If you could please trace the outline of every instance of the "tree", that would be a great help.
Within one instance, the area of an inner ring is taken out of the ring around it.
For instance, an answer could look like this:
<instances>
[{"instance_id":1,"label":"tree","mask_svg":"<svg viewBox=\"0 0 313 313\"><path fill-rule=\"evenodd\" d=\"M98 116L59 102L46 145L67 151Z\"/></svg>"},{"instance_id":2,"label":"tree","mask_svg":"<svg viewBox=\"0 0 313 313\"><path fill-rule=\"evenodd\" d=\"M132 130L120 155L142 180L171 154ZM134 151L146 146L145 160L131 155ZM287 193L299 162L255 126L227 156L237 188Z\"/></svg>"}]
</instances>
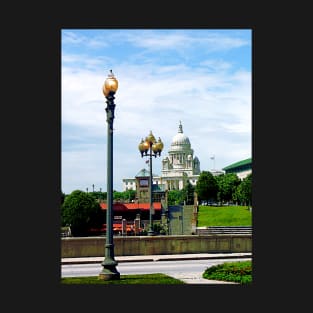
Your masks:
<instances>
[{"instance_id":1,"label":"tree","mask_svg":"<svg viewBox=\"0 0 313 313\"><path fill-rule=\"evenodd\" d=\"M202 171L200 175L196 185L195 190L197 192L199 200L202 201L215 201L217 198L218 187L217 182L215 178L210 171Z\"/></svg>"},{"instance_id":2,"label":"tree","mask_svg":"<svg viewBox=\"0 0 313 313\"><path fill-rule=\"evenodd\" d=\"M123 200L124 195L123 192L121 192L114 190L113 193L113 200L119 201Z\"/></svg>"},{"instance_id":3,"label":"tree","mask_svg":"<svg viewBox=\"0 0 313 313\"><path fill-rule=\"evenodd\" d=\"M244 178L238 186L234 195L234 200L244 205L251 205L252 201L252 174L249 174L248 176Z\"/></svg>"},{"instance_id":4,"label":"tree","mask_svg":"<svg viewBox=\"0 0 313 313\"><path fill-rule=\"evenodd\" d=\"M235 193L236 189L240 183L241 182L237 175L234 173L228 173L222 175L216 176L216 180L218 185L218 191L217 195L218 201L223 202L232 201L233 199L233 194Z\"/></svg>"},{"instance_id":5,"label":"tree","mask_svg":"<svg viewBox=\"0 0 313 313\"><path fill-rule=\"evenodd\" d=\"M182 190L182 198L184 202L185 200L186 205L194 204L194 195L195 187L191 184L189 180L188 180L185 187Z\"/></svg>"},{"instance_id":6,"label":"tree","mask_svg":"<svg viewBox=\"0 0 313 313\"><path fill-rule=\"evenodd\" d=\"M128 200L130 203L133 199L134 201L136 197L136 191L131 189L127 189L129 190L124 191L124 200Z\"/></svg>"},{"instance_id":7,"label":"tree","mask_svg":"<svg viewBox=\"0 0 313 313\"><path fill-rule=\"evenodd\" d=\"M113 190L113 199L121 201L122 200L130 202L136 198L136 191L134 190L129 190L131 189L121 192Z\"/></svg>"},{"instance_id":8,"label":"tree","mask_svg":"<svg viewBox=\"0 0 313 313\"><path fill-rule=\"evenodd\" d=\"M182 204L183 200L182 191L180 190L169 190L168 193L168 205L177 205Z\"/></svg>"},{"instance_id":9,"label":"tree","mask_svg":"<svg viewBox=\"0 0 313 313\"><path fill-rule=\"evenodd\" d=\"M101 200L106 200L107 198L107 193L105 192L95 191L93 192L89 192L89 194L92 194L96 199Z\"/></svg>"},{"instance_id":10,"label":"tree","mask_svg":"<svg viewBox=\"0 0 313 313\"><path fill-rule=\"evenodd\" d=\"M99 204L96 199L91 193L87 193L80 190L75 190L69 195L67 195L61 207L61 220L62 226L71 226L71 231L74 236L84 236L88 234L88 230L92 227L98 227L104 222L103 215L104 215Z\"/></svg>"}]
</instances>

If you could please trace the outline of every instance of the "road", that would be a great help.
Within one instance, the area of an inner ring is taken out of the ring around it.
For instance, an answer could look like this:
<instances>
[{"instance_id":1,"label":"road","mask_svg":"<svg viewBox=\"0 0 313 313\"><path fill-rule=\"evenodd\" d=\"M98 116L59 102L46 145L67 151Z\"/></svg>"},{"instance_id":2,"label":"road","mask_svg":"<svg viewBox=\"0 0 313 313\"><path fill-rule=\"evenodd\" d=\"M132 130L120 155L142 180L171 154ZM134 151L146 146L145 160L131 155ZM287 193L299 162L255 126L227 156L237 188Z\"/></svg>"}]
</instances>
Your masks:
<instances>
[{"instance_id":1,"label":"road","mask_svg":"<svg viewBox=\"0 0 313 313\"><path fill-rule=\"evenodd\" d=\"M200 277L206 268L226 262L250 260L252 258L228 258L226 259L216 259L208 260L210 259L196 260L184 260L162 261L129 262L123 262L118 264L116 268L121 275L143 274L158 273L162 273L177 278L185 277L188 272L188 276L195 276ZM97 264L72 264L62 265L61 270L61 277L72 277L97 276L101 272L102 268L101 263Z\"/></svg>"}]
</instances>

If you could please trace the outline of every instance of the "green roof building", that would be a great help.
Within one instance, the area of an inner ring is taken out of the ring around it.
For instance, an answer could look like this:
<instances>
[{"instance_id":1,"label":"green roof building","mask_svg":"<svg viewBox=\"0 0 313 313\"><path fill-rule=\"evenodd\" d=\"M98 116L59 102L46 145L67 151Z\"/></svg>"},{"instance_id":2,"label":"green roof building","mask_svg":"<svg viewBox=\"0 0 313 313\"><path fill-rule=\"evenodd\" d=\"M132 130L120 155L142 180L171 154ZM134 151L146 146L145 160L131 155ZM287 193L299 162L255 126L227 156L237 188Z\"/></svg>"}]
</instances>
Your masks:
<instances>
[{"instance_id":1,"label":"green roof building","mask_svg":"<svg viewBox=\"0 0 313 313\"><path fill-rule=\"evenodd\" d=\"M230 173L235 173L241 179L245 178L245 177L251 173L252 173L252 158L247 158L249 159L242 160L225 167L223 169L225 172L225 174Z\"/></svg>"}]
</instances>

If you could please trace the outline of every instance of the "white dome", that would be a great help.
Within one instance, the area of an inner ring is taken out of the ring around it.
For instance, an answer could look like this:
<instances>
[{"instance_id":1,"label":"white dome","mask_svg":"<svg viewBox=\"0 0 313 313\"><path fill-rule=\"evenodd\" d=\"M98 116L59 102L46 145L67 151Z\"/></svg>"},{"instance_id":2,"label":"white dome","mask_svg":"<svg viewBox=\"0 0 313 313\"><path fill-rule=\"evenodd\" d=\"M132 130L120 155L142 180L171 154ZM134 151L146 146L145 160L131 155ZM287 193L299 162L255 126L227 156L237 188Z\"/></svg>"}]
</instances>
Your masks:
<instances>
[{"instance_id":1,"label":"white dome","mask_svg":"<svg viewBox=\"0 0 313 313\"><path fill-rule=\"evenodd\" d=\"M181 122L180 122L179 126L178 133L173 137L171 145L171 150L179 150L183 149L190 148L190 143L189 139L183 132Z\"/></svg>"},{"instance_id":2,"label":"white dome","mask_svg":"<svg viewBox=\"0 0 313 313\"><path fill-rule=\"evenodd\" d=\"M179 133L177 134L173 137L171 145L173 146L174 145L190 145L190 143L189 138L185 135L181 133Z\"/></svg>"}]
</instances>

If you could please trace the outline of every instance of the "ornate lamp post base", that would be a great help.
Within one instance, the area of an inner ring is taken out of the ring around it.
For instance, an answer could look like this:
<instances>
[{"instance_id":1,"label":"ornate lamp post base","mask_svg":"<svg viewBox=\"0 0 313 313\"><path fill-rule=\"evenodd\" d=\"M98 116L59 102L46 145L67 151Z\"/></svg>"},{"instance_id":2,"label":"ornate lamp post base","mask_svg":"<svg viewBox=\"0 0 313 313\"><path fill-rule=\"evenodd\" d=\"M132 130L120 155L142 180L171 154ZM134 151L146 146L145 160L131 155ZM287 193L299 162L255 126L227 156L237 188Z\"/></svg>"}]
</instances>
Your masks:
<instances>
[{"instance_id":1,"label":"ornate lamp post base","mask_svg":"<svg viewBox=\"0 0 313 313\"><path fill-rule=\"evenodd\" d=\"M104 280L119 280L120 278L120 274L117 270L116 268L117 262L112 261L112 264L104 264L107 262L104 262L102 263L103 269L100 273L99 275L99 279Z\"/></svg>"},{"instance_id":2,"label":"ornate lamp post base","mask_svg":"<svg viewBox=\"0 0 313 313\"><path fill-rule=\"evenodd\" d=\"M106 255L104 260L101 264L103 268L101 272L100 271L99 276L98 278L102 280L116 280L120 279L120 274L117 270L116 267L118 263L114 258L112 255L113 249L113 245L106 245Z\"/></svg>"}]
</instances>

